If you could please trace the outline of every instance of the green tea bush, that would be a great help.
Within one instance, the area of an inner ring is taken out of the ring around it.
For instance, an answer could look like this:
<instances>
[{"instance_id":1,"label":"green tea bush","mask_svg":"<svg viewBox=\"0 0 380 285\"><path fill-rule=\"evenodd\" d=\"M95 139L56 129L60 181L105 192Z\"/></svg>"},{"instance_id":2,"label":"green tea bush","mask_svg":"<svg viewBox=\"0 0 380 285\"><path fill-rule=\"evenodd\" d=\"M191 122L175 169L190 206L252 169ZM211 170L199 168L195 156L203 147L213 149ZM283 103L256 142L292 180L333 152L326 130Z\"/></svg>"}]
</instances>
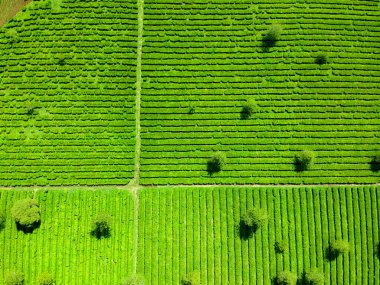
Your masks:
<instances>
[{"instance_id":1,"label":"green tea bush","mask_svg":"<svg viewBox=\"0 0 380 285\"><path fill-rule=\"evenodd\" d=\"M331 242L328 249L329 253L329 260L334 259L343 254L349 252L350 248L349 242L344 240L336 240Z\"/></svg>"},{"instance_id":2,"label":"green tea bush","mask_svg":"<svg viewBox=\"0 0 380 285\"><path fill-rule=\"evenodd\" d=\"M271 27L266 33L263 38L263 45L265 48L274 47L277 42L278 41L281 34L282 29L280 25L276 24L275 24L271 26Z\"/></svg>"},{"instance_id":3,"label":"green tea bush","mask_svg":"<svg viewBox=\"0 0 380 285\"><path fill-rule=\"evenodd\" d=\"M297 275L291 272L287 271L282 271L284 272L279 273L276 278L276 284L279 285L295 285L297 281Z\"/></svg>"},{"instance_id":4,"label":"green tea bush","mask_svg":"<svg viewBox=\"0 0 380 285\"><path fill-rule=\"evenodd\" d=\"M327 55L323 53L320 54L316 57L315 62L317 64L322 65L327 63L328 59Z\"/></svg>"},{"instance_id":5,"label":"green tea bush","mask_svg":"<svg viewBox=\"0 0 380 285\"><path fill-rule=\"evenodd\" d=\"M212 174L218 172L222 170L226 162L226 157L224 153L220 152L216 152L215 154L210 157L207 163L207 170L209 174Z\"/></svg>"},{"instance_id":6,"label":"green tea bush","mask_svg":"<svg viewBox=\"0 0 380 285\"><path fill-rule=\"evenodd\" d=\"M245 102L244 103L242 107L241 114L241 119L246 119L250 118L254 111L257 107L257 106L256 102L252 99L250 99Z\"/></svg>"},{"instance_id":7,"label":"green tea bush","mask_svg":"<svg viewBox=\"0 0 380 285\"><path fill-rule=\"evenodd\" d=\"M287 244L285 242L281 241L276 241L275 244L275 250L277 253L281 253L281 254L285 252L286 250Z\"/></svg>"},{"instance_id":8,"label":"green tea bush","mask_svg":"<svg viewBox=\"0 0 380 285\"><path fill-rule=\"evenodd\" d=\"M308 285L322 285L324 282L324 275L323 273L316 270L313 270L306 273L305 274L305 284Z\"/></svg>"},{"instance_id":9,"label":"green tea bush","mask_svg":"<svg viewBox=\"0 0 380 285\"><path fill-rule=\"evenodd\" d=\"M53 275L48 272L43 272L45 273L41 273L38 277L37 280L38 284L43 285L50 285L54 283Z\"/></svg>"},{"instance_id":10,"label":"green tea bush","mask_svg":"<svg viewBox=\"0 0 380 285\"><path fill-rule=\"evenodd\" d=\"M193 272L186 275L186 276L182 278L182 285L196 285L200 284L200 278L198 273L197 272Z\"/></svg>"},{"instance_id":11,"label":"green tea bush","mask_svg":"<svg viewBox=\"0 0 380 285\"><path fill-rule=\"evenodd\" d=\"M142 277L135 275L128 277L124 282L123 281L121 285L144 285L144 279Z\"/></svg>"},{"instance_id":12,"label":"green tea bush","mask_svg":"<svg viewBox=\"0 0 380 285\"><path fill-rule=\"evenodd\" d=\"M20 272L16 271L11 271L13 272L9 272L5 277L4 282L5 285L20 285L24 284L24 274Z\"/></svg>"},{"instance_id":13,"label":"green tea bush","mask_svg":"<svg viewBox=\"0 0 380 285\"><path fill-rule=\"evenodd\" d=\"M374 172L378 172L380 169L380 154L376 154L373 158L370 164L371 164L371 170Z\"/></svg>"},{"instance_id":14,"label":"green tea bush","mask_svg":"<svg viewBox=\"0 0 380 285\"><path fill-rule=\"evenodd\" d=\"M105 213L99 213L94 219L92 223L92 229L91 234L99 239L103 237L109 237L111 228L110 226L111 224L111 217L109 214Z\"/></svg>"},{"instance_id":15,"label":"green tea bush","mask_svg":"<svg viewBox=\"0 0 380 285\"><path fill-rule=\"evenodd\" d=\"M314 152L313 152L309 150L303 150L296 154L295 159L295 165L296 171L304 171L310 169L313 163L313 161L315 158Z\"/></svg>"},{"instance_id":16,"label":"green tea bush","mask_svg":"<svg viewBox=\"0 0 380 285\"><path fill-rule=\"evenodd\" d=\"M261 208L256 207L254 208L249 210L243 215L241 219L245 226L250 228L254 230L256 230L267 222L268 218L268 214L265 210Z\"/></svg>"},{"instance_id":17,"label":"green tea bush","mask_svg":"<svg viewBox=\"0 0 380 285\"><path fill-rule=\"evenodd\" d=\"M18 201L14 204L11 210L12 217L14 218L17 224L21 229L26 230L31 230L35 228L39 225L40 221L40 210L36 200L30 198L26 198Z\"/></svg>"}]
</instances>

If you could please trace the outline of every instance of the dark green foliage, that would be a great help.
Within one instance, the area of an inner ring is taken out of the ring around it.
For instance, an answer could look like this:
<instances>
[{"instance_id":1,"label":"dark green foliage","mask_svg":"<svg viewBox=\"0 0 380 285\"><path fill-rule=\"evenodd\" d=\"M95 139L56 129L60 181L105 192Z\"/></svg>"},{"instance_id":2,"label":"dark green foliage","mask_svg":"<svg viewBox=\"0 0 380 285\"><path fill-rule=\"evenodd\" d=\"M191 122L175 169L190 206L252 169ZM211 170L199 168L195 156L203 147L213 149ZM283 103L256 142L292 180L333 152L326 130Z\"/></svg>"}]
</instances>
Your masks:
<instances>
[{"instance_id":1,"label":"dark green foliage","mask_svg":"<svg viewBox=\"0 0 380 285\"><path fill-rule=\"evenodd\" d=\"M27 115L31 116L36 114L37 108L32 106L28 106L30 107L27 107Z\"/></svg>"},{"instance_id":2,"label":"dark green foliage","mask_svg":"<svg viewBox=\"0 0 380 285\"><path fill-rule=\"evenodd\" d=\"M220 152L217 152L208 160L207 165L207 170L210 175L211 175L222 170L226 162L226 157L224 153Z\"/></svg>"},{"instance_id":3,"label":"dark green foliage","mask_svg":"<svg viewBox=\"0 0 380 285\"><path fill-rule=\"evenodd\" d=\"M317 64L322 65L327 63L328 59L327 55L323 53L320 54L316 57L315 62Z\"/></svg>"},{"instance_id":4,"label":"dark green foliage","mask_svg":"<svg viewBox=\"0 0 380 285\"><path fill-rule=\"evenodd\" d=\"M190 106L188 112L188 114L194 114L195 112L195 107L194 106Z\"/></svg>"},{"instance_id":5,"label":"dark green foliage","mask_svg":"<svg viewBox=\"0 0 380 285\"><path fill-rule=\"evenodd\" d=\"M276 241L275 244L275 249L276 253L281 253L281 254L285 252L286 250L287 244L283 241Z\"/></svg>"},{"instance_id":6,"label":"dark green foliage","mask_svg":"<svg viewBox=\"0 0 380 285\"><path fill-rule=\"evenodd\" d=\"M12 217L14 218L19 228L26 231L31 231L39 225L40 221L40 210L36 200L29 198L25 198L27 199L18 200L14 205L11 210Z\"/></svg>"},{"instance_id":7,"label":"dark green foliage","mask_svg":"<svg viewBox=\"0 0 380 285\"><path fill-rule=\"evenodd\" d=\"M43 285L50 285L54 283L53 275L48 272L43 272L45 273L41 273L38 277L37 280L38 284Z\"/></svg>"},{"instance_id":8,"label":"dark green foliage","mask_svg":"<svg viewBox=\"0 0 380 285\"><path fill-rule=\"evenodd\" d=\"M249 210L241 217L240 228L240 234L241 238L246 239L252 236L253 233L257 231L259 227L260 227L266 223L268 219L268 215L266 211L266 210L256 207L254 208Z\"/></svg>"},{"instance_id":9,"label":"dark green foliage","mask_svg":"<svg viewBox=\"0 0 380 285\"><path fill-rule=\"evenodd\" d=\"M371 164L370 162L371 168L371 170L374 172L378 172L380 169L380 154L375 155L372 159Z\"/></svg>"},{"instance_id":10,"label":"dark green foliage","mask_svg":"<svg viewBox=\"0 0 380 285\"><path fill-rule=\"evenodd\" d=\"M275 24L271 26L271 27L266 33L263 38L263 39L262 43L264 48L267 48L274 47L279 39L282 29L280 25Z\"/></svg>"},{"instance_id":11,"label":"dark green foliage","mask_svg":"<svg viewBox=\"0 0 380 285\"><path fill-rule=\"evenodd\" d=\"M144 285L144 279L142 277L135 275L133 276L131 276L127 278L123 283L122 281L122 285Z\"/></svg>"},{"instance_id":12,"label":"dark green foliage","mask_svg":"<svg viewBox=\"0 0 380 285\"><path fill-rule=\"evenodd\" d=\"M279 273L276 278L276 284L279 285L295 285L297 281L297 275L291 272L287 271L282 271L284 272Z\"/></svg>"},{"instance_id":13,"label":"dark green foliage","mask_svg":"<svg viewBox=\"0 0 380 285\"><path fill-rule=\"evenodd\" d=\"M318 271L319 270L313 270L306 273L305 274L305 284L308 285L322 285L324 282L324 275L323 273Z\"/></svg>"},{"instance_id":14,"label":"dark green foliage","mask_svg":"<svg viewBox=\"0 0 380 285\"><path fill-rule=\"evenodd\" d=\"M348 242L344 240L335 240L330 243L328 250L328 258L329 260L333 260L337 258L338 256L343 254L349 252L350 248L350 246Z\"/></svg>"},{"instance_id":15,"label":"dark green foliage","mask_svg":"<svg viewBox=\"0 0 380 285\"><path fill-rule=\"evenodd\" d=\"M0 232L5 226L6 218L4 214L2 213L0 213Z\"/></svg>"},{"instance_id":16,"label":"dark green foliage","mask_svg":"<svg viewBox=\"0 0 380 285\"><path fill-rule=\"evenodd\" d=\"M296 154L295 159L295 163L294 161L296 171L304 171L310 169L311 165L312 166L315 156L313 152L308 150L303 150Z\"/></svg>"},{"instance_id":17,"label":"dark green foliage","mask_svg":"<svg viewBox=\"0 0 380 285\"><path fill-rule=\"evenodd\" d=\"M13 272L9 272L5 277L4 284L7 285L20 285L24 284L24 274L20 272L16 271L11 271Z\"/></svg>"},{"instance_id":18,"label":"dark green foliage","mask_svg":"<svg viewBox=\"0 0 380 285\"><path fill-rule=\"evenodd\" d=\"M111 217L109 214L105 213L99 213L94 219L92 225L92 229L91 234L99 239L103 237L109 237L111 228L110 227L111 221Z\"/></svg>"},{"instance_id":19,"label":"dark green foliage","mask_svg":"<svg viewBox=\"0 0 380 285\"><path fill-rule=\"evenodd\" d=\"M241 112L241 119L248 119L252 115L254 111L257 106L256 102L252 99L250 99L245 102L244 103Z\"/></svg>"},{"instance_id":20,"label":"dark green foliage","mask_svg":"<svg viewBox=\"0 0 380 285\"><path fill-rule=\"evenodd\" d=\"M182 284L185 285L196 285L200 284L200 278L198 273L197 272L193 272L188 274L182 279Z\"/></svg>"}]
</instances>

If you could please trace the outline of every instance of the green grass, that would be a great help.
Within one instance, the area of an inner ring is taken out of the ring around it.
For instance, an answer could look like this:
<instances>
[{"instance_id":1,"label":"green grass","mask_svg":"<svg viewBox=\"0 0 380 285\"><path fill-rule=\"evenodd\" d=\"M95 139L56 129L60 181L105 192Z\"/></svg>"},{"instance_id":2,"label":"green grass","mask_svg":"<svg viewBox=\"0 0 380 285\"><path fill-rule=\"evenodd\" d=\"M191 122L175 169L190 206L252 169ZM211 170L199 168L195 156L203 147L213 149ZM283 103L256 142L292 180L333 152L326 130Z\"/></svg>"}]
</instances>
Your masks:
<instances>
[{"instance_id":1,"label":"green grass","mask_svg":"<svg viewBox=\"0 0 380 285\"><path fill-rule=\"evenodd\" d=\"M4 186L35 185L63 185L126 184L133 175L134 151L134 108L137 30L137 8L134 1L78 1L70 0L59 2L40 1L36 0L0 30L0 143L0 184ZM34 108L33 114L28 114L28 108Z\"/></svg>"},{"instance_id":2,"label":"green grass","mask_svg":"<svg viewBox=\"0 0 380 285\"><path fill-rule=\"evenodd\" d=\"M5 212L7 216L5 228L0 231L0 283L2 284L4 277L9 271L16 270L25 273L25 284L35 284L37 276L44 272L49 272L53 275L57 285L62 284L118 284L133 272L133 267L133 199L129 192L111 189L99 191L85 190L70 191L56 190L37 193L36 197L41 209L41 226L31 234L26 234L16 229L16 225L10 216L10 210L14 202L20 198L32 196L32 192L19 190L13 191L0 191L0 210ZM98 240L90 234L92 219L101 211L105 211L112 216L111 233L110 238Z\"/></svg>"},{"instance_id":3,"label":"green grass","mask_svg":"<svg viewBox=\"0 0 380 285\"><path fill-rule=\"evenodd\" d=\"M371 172L369 163L379 146L379 69L380 63L379 50L380 30L378 24L380 13L376 1L304 1L295 5L292 1L273 0L256 2L248 0L237 1L219 0L206 1L146 0L145 5L142 74L144 82L142 86L141 126L142 136L141 183L146 184L246 184L354 183L373 183L379 181L378 173ZM310 171L295 173L293 164L296 153L304 149L314 150L316 156L315 163ZM225 151L228 161L223 171L210 177L207 172L207 160L214 151ZM262 37L273 23L282 26L281 38L268 50L262 48ZM240 113L246 99L254 99L258 106L249 120L240 120ZM322 52L329 54L329 62L322 66L315 63L315 57ZM189 105L197 111L188 115Z\"/></svg>"},{"instance_id":4,"label":"green grass","mask_svg":"<svg viewBox=\"0 0 380 285\"><path fill-rule=\"evenodd\" d=\"M379 268L380 264L375 252L380 239L378 230L380 205L379 201L380 189L376 187L293 188L181 188L174 188L145 189L139 192L139 241L138 272L145 277L147 284L179 284L182 277L191 272L199 272L202 284L270 284L279 271L289 270L301 277L303 272L317 267L324 272L326 284L376 284L380 283ZM249 239L240 239L239 228L240 217L252 206L258 206L267 210L269 215L268 223L262 227ZM345 254L330 262L325 255L330 241L336 239L344 239L349 241L351 249L349 253ZM275 253L275 242L280 240L286 242L286 251L282 254Z\"/></svg>"}]
</instances>

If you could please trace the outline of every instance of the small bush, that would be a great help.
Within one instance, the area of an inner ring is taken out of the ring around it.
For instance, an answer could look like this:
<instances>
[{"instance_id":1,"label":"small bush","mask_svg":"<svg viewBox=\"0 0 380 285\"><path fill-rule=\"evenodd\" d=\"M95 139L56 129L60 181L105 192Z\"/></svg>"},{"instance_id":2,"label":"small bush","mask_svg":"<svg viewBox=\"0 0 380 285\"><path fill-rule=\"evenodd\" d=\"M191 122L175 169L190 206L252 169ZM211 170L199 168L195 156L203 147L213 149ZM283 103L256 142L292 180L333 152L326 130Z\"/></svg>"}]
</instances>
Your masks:
<instances>
[{"instance_id":1,"label":"small bush","mask_svg":"<svg viewBox=\"0 0 380 285\"><path fill-rule=\"evenodd\" d=\"M297 275L291 272L287 271L282 271L284 272L279 273L276 278L276 284L279 285L295 285L297 281Z\"/></svg>"},{"instance_id":2,"label":"small bush","mask_svg":"<svg viewBox=\"0 0 380 285\"><path fill-rule=\"evenodd\" d=\"M43 272L45 273L41 273L38 277L37 280L38 284L43 285L50 285L54 283L54 280L52 274L51 274L47 272Z\"/></svg>"},{"instance_id":3,"label":"small bush","mask_svg":"<svg viewBox=\"0 0 380 285\"><path fill-rule=\"evenodd\" d=\"M99 213L94 219L92 223L92 229L91 234L99 239L100 238L105 237L109 237L111 228L110 227L111 221L111 217L109 214L105 213Z\"/></svg>"},{"instance_id":4,"label":"small bush","mask_svg":"<svg viewBox=\"0 0 380 285\"><path fill-rule=\"evenodd\" d=\"M371 170L374 172L378 172L380 169L380 154L378 154L374 156L370 164L371 164Z\"/></svg>"},{"instance_id":5,"label":"small bush","mask_svg":"<svg viewBox=\"0 0 380 285\"><path fill-rule=\"evenodd\" d=\"M329 259L334 259L343 254L349 252L350 248L350 246L348 242L344 240L336 240L331 242L329 248L328 247L329 255Z\"/></svg>"},{"instance_id":6,"label":"small bush","mask_svg":"<svg viewBox=\"0 0 380 285\"><path fill-rule=\"evenodd\" d=\"M36 200L30 198L26 198L18 201L15 203L11 210L12 217L13 217L20 228L26 230L31 230L38 226L40 222L40 210L39 208Z\"/></svg>"},{"instance_id":7,"label":"small bush","mask_svg":"<svg viewBox=\"0 0 380 285\"><path fill-rule=\"evenodd\" d=\"M322 285L324 282L324 275L323 273L316 270L312 270L312 271L306 273L305 276L305 283L308 285Z\"/></svg>"},{"instance_id":8,"label":"small bush","mask_svg":"<svg viewBox=\"0 0 380 285\"><path fill-rule=\"evenodd\" d=\"M241 112L241 119L248 119L252 115L254 111L257 106L256 102L252 99L250 99L245 102L244 103Z\"/></svg>"},{"instance_id":9,"label":"small bush","mask_svg":"<svg viewBox=\"0 0 380 285\"><path fill-rule=\"evenodd\" d=\"M320 53L322 54L320 54L316 57L315 62L317 64L322 65L327 63L328 59L326 54Z\"/></svg>"},{"instance_id":10,"label":"small bush","mask_svg":"<svg viewBox=\"0 0 380 285\"><path fill-rule=\"evenodd\" d=\"M196 285L200 284L200 278L198 273L197 272L193 272L188 274L182 279L182 284L185 285Z\"/></svg>"},{"instance_id":11,"label":"small bush","mask_svg":"<svg viewBox=\"0 0 380 285\"><path fill-rule=\"evenodd\" d=\"M135 275L133 276L131 276L126 279L122 284L123 285L144 285L144 279L139 276Z\"/></svg>"},{"instance_id":12,"label":"small bush","mask_svg":"<svg viewBox=\"0 0 380 285\"><path fill-rule=\"evenodd\" d=\"M207 165L207 170L209 174L212 174L218 172L222 170L226 162L226 157L224 153L220 152L217 152L208 160Z\"/></svg>"},{"instance_id":13,"label":"small bush","mask_svg":"<svg viewBox=\"0 0 380 285\"><path fill-rule=\"evenodd\" d=\"M267 48L275 46L275 45L279 39L282 29L280 25L274 24L276 25L272 25L271 27L266 33L263 38L263 45L266 49Z\"/></svg>"},{"instance_id":14,"label":"small bush","mask_svg":"<svg viewBox=\"0 0 380 285\"><path fill-rule=\"evenodd\" d=\"M313 163L315 156L313 152L308 150L303 150L296 154L295 159L295 165L296 171L304 171L310 169Z\"/></svg>"},{"instance_id":15,"label":"small bush","mask_svg":"<svg viewBox=\"0 0 380 285\"><path fill-rule=\"evenodd\" d=\"M20 285L24 284L24 274L20 272L16 271L11 271L13 272L9 272L5 277L5 281L4 284L7 285Z\"/></svg>"},{"instance_id":16,"label":"small bush","mask_svg":"<svg viewBox=\"0 0 380 285\"><path fill-rule=\"evenodd\" d=\"M192 114L191 115L195 113L195 107L194 106L190 106L188 110L188 114Z\"/></svg>"},{"instance_id":17,"label":"small bush","mask_svg":"<svg viewBox=\"0 0 380 285\"><path fill-rule=\"evenodd\" d=\"M244 225L254 230L255 230L264 225L268 219L268 217L267 212L263 209L255 207L255 208L248 210L242 217L242 221Z\"/></svg>"},{"instance_id":18,"label":"small bush","mask_svg":"<svg viewBox=\"0 0 380 285\"><path fill-rule=\"evenodd\" d=\"M275 244L275 250L277 253L281 253L281 254L285 252L286 250L287 244L285 242L281 241L276 241Z\"/></svg>"}]
</instances>

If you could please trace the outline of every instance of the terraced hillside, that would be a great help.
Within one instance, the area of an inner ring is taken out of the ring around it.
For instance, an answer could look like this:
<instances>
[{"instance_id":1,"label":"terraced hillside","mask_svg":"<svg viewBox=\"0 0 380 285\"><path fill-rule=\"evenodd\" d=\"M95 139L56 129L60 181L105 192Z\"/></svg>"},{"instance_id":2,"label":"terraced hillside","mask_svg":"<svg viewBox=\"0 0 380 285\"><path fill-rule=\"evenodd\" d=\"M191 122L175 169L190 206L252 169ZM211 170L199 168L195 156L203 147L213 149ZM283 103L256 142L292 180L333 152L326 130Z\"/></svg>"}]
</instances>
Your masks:
<instances>
[{"instance_id":1,"label":"terraced hillside","mask_svg":"<svg viewBox=\"0 0 380 285\"><path fill-rule=\"evenodd\" d=\"M0 184L4 186L27 185L126 184L132 176L134 152L134 93L136 62L137 9L135 1L128 0L116 1L84 1L66 0L64 1L33 1L26 10L20 13L0 30L0 127Z\"/></svg>"},{"instance_id":2,"label":"terraced hillside","mask_svg":"<svg viewBox=\"0 0 380 285\"><path fill-rule=\"evenodd\" d=\"M379 149L380 113L380 10L376 1L296 1L278 0L260 1L242 0L238 1L220 0L205 1L197 0L145 0L144 15L144 34L142 76L142 144L141 175L143 184L252 183L268 184L277 183L371 183L379 181L378 174L371 172L369 162ZM314 169L304 173L295 173L293 163L295 154L302 149L314 150L317 157ZM216 151L224 151L228 159L225 170L211 178L206 171L206 160ZM280 25L283 31L274 47L263 47L263 36L272 24ZM239 115L246 99L254 99L257 105L251 118L243 121ZM314 60L323 52L328 57L327 64L319 65Z\"/></svg>"},{"instance_id":3,"label":"terraced hillside","mask_svg":"<svg viewBox=\"0 0 380 285\"><path fill-rule=\"evenodd\" d=\"M200 284L272 284L278 272L289 270L297 274L300 280L303 273L315 268L325 273L325 284L379 284L380 280L378 259L380 195L378 187L303 188L302 188L174 188L147 189L140 192L139 219L139 243L138 272L145 276L146 284L180 284L181 279L188 273L197 272L200 277ZM254 206L264 208L269 216L268 222L248 239L240 237L239 225L241 217L246 211ZM346 239L350 245L350 252L332 261L327 260L326 251L331 240ZM275 253L275 241L281 241L285 245L283 254Z\"/></svg>"},{"instance_id":4,"label":"terraced hillside","mask_svg":"<svg viewBox=\"0 0 380 285\"><path fill-rule=\"evenodd\" d=\"M133 215L134 207L132 197L129 192L115 189L90 191L68 190L41 191L36 193L35 197L41 208L41 226L31 234L25 234L21 231L17 231L15 222L10 216L11 209L15 201L27 197L33 197L33 192L20 190L10 191L0 191L0 209L7 217L5 225L0 231L0 282L4 285L4 277L11 271L16 270L25 274L25 284L37 284L36 279L42 272L49 272L53 275L57 285L62 284L120 284L133 270ZM90 234L92 219L101 212L107 212L112 216L110 238L98 240Z\"/></svg>"}]
</instances>

